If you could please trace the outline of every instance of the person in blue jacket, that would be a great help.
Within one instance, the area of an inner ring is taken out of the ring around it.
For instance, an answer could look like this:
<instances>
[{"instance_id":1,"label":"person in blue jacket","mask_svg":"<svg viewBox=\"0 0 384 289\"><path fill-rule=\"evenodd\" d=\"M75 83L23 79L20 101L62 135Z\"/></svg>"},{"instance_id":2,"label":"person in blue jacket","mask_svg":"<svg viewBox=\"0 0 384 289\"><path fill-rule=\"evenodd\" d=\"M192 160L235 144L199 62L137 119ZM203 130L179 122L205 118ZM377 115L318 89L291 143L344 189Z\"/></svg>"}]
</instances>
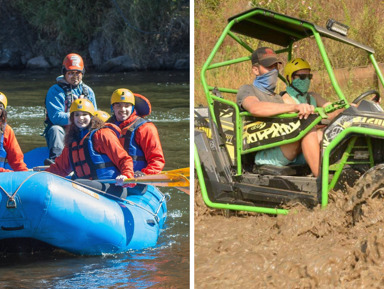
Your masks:
<instances>
[{"instance_id":1,"label":"person in blue jacket","mask_svg":"<svg viewBox=\"0 0 384 289\"><path fill-rule=\"evenodd\" d=\"M83 83L82 79L85 72L83 59L79 54L71 53L64 58L62 65L62 75L56 78L57 83L48 90L45 100L46 115L45 124L46 126L43 135L45 136L49 152L49 157L44 162L45 165L49 165L55 162L55 160L61 153L64 147L65 127L70 124L69 115L69 110L71 105L74 100L81 98L89 99L97 111L97 106L94 92L90 87Z\"/></svg>"}]
</instances>

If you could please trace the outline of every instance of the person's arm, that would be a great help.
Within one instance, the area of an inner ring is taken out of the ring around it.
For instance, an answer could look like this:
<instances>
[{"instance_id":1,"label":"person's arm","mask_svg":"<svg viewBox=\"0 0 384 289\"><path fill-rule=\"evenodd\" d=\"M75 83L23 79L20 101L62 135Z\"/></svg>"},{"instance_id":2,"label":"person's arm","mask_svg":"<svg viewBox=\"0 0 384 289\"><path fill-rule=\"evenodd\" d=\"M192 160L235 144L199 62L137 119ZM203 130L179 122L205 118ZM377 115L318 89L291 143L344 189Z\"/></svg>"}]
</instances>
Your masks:
<instances>
[{"instance_id":1,"label":"person's arm","mask_svg":"<svg viewBox=\"0 0 384 289\"><path fill-rule=\"evenodd\" d=\"M315 98L317 107L324 107L331 103L332 102L330 102L325 99L319 94L314 92L310 92L310 96L311 95Z\"/></svg>"},{"instance_id":2,"label":"person's arm","mask_svg":"<svg viewBox=\"0 0 384 289\"><path fill-rule=\"evenodd\" d=\"M46 107L49 118L52 122L53 124L58 125L64 126L69 124L69 112L65 112L65 94L63 90L57 85L53 85L48 91L46 99Z\"/></svg>"},{"instance_id":3,"label":"person's arm","mask_svg":"<svg viewBox=\"0 0 384 289\"><path fill-rule=\"evenodd\" d=\"M138 128L135 135L135 139L144 152L145 158L147 162L147 166L140 171L146 174L156 174L160 173L163 169L165 165L165 160L157 128L153 123L147 122Z\"/></svg>"},{"instance_id":4,"label":"person's arm","mask_svg":"<svg viewBox=\"0 0 384 289\"><path fill-rule=\"evenodd\" d=\"M313 92L311 92L311 95L315 98L317 106L319 107L323 107L324 108L332 103L332 102L326 100L318 94ZM334 118L343 111L344 111L344 107L343 109L339 109L333 112L328 114L328 120L332 120Z\"/></svg>"},{"instance_id":5,"label":"person's arm","mask_svg":"<svg viewBox=\"0 0 384 289\"><path fill-rule=\"evenodd\" d=\"M243 108L249 112L253 115L259 117L269 117L285 113L297 112L300 119L304 118L305 120L308 116L314 112L314 108L312 105L304 104L292 104L282 103L266 102L262 102L255 96L248 96L243 100L242 104Z\"/></svg>"},{"instance_id":6,"label":"person's arm","mask_svg":"<svg viewBox=\"0 0 384 289\"><path fill-rule=\"evenodd\" d=\"M69 150L67 146L65 146L60 156L55 159L55 163L51 165L45 171L53 173L61 176L64 177L68 176L72 171L72 167L70 163L69 154Z\"/></svg>"},{"instance_id":7,"label":"person's arm","mask_svg":"<svg viewBox=\"0 0 384 289\"><path fill-rule=\"evenodd\" d=\"M291 104L296 104L295 100L287 93L285 93L282 97L282 98L284 102L284 103Z\"/></svg>"},{"instance_id":8,"label":"person's arm","mask_svg":"<svg viewBox=\"0 0 384 289\"><path fill-rule=\"evenodd\" d=\"M13 130L8 124L5 129L4 136L4 147L7 153L7 160L13 171L26 171L28 170L27 166L23 160L24 156L22 152Z\"/></svg>"},{"instance_id":9,"label":"person's arm","mask_svg":"<svg viewBox=\"0 0 384 289\"><path fill-rule=\"evenodd\" d=\"M133 170L133 160L124 149L120 141L116 135L110 128L104 128L97 131L93 137L94 149L98 152L107 155L119 170L120 174L124 175L128 178L133 178L134 175Z\"/></svg>"},{"instance_id":10,"label":"person's arm","mask_svg":"<svg viewBox=\"0 0 384 289\"><path fill-rule=\"evenodd\" d=\"M11 170L0 167L0 173L5 172L13 172L13 170Z\"/></svg>"}]
</instances>

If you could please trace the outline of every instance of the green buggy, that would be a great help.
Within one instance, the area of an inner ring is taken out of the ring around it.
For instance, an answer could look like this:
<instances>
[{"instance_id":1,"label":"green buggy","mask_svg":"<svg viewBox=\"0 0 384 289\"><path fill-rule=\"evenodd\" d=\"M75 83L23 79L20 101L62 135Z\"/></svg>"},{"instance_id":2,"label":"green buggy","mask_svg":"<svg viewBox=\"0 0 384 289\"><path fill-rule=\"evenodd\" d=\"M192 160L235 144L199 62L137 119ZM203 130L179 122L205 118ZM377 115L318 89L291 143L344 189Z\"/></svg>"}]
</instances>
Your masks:
<instances>
[{"instance_id":1,"label":"green buggy","mask_svg":"<svg viewBox=\"0 0 384 289\"><path fill-rule=\"evenodd\" d=\"M346 37L346 26L333 20L329 20L324 28L313 23L259 8L255 8L229 18L228 23L202 68L201 79L208 106L195 108L195 149L194 156L196 172L204 201L208 206L229 211L236 210L275 214L285 214L289 212L286 205L296 201L312 207L319 204L323 207L327 207L329 191L338 189L345 190L347 184L354 187L356 194L351 196L355 218L361 215L364 202L371 197L380 197L384 191L384 113L378 102L380 98L379 92L373 89L361 93L352 101L358 106L350 106L340 87L323 41L336 41L362 51L372 64L378 79L379 86L384 84L384 80L374 56L374 49ZM278 55L283 56L289 61L292 57L294 46L307 39L315 42L331 84L338 99L325 108L316 108L316 113L307 119L299 119L296 114L285 114L270 118L257 118L246 112L242 112L229 95L236 95L237 88L222 87L217 83L208 83L207 73L223 67L234 68L241 63L250 62L252 52L255 48L249 46L248 38L260 40L265 46L272 45L281 49L274 49ZM267 165L255 167L253 163L254 155L259 151L289 143L298 141L318 124L327 122L328 114L340 108L345 109L337 117L327 123L321 144L321 174L316 178L309 174L308 166L296 165L279 167ZM244 56L213 63L213 60L228 37L244 48Z\"/></svg>"}]
</instances>

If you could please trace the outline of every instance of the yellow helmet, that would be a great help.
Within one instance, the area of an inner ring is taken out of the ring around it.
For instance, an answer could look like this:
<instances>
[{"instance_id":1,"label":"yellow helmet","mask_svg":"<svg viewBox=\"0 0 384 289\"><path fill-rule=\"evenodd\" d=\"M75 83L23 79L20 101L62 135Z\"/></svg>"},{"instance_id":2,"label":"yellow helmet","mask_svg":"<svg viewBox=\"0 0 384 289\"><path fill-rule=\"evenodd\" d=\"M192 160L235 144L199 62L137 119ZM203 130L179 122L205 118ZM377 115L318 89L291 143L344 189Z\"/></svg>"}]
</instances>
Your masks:
<instances>
[{"instance_id":1,"label":"yellow helmet","mask_svg":"<svg viewBox=\"0 0 384 289\"><path fill-rule=\"evenodd\" d=\"M6 109L7 105L7 98L1 91L0 93L0 102L4 105L4 109Z\"/></svg>"},{"instance_id":2,"label":"yellow helmet","mask_svg":"<svg viewBox=\"0 0 384 289\"><path fill-rule=\"evenodd\" d=\"M87 112L93 115L95 114L95 110L94 106L90 100L86 99L77 99L71 104L70 109L70 113L74 112L79 111Z\"/></svg>"},{"instance_id":3,"label":"yellow helmet","mask_svg":"<svg viewBox=\"0 0 384 289\"><path fill-rule=\"evenodd\" d=\"M135 105L135 97L133 93L129 90L124 88L121 88L114 91L111 97L111 105L113 105L114 103L121 102L130 103L134 105Z\"/></svg>"},{"instance_id":4,"label":"yellow helmet","mask_svg":"<svg viewBox=\"0 0 384 289\"><path fill-rule=\"evenodd\" d=\"M287 63L284 69L284 76L290 85L292 82L292 76L294 73L295 72L304 69L311 69L311 68L308 62L301 58L297 58L292 60Z\"/></svg>"},{"instance_id":5,"label":"yellow helmet","mask_svg":"<svg viewBox=\"0 0 384 289\"><path fill-rule=\"evenodd\" d=\"M94 115L95 116L99 117L99 118L105 122L110 118L110 116L107 112L99 110L95 112Z\"/></svg>"}]
</instances>

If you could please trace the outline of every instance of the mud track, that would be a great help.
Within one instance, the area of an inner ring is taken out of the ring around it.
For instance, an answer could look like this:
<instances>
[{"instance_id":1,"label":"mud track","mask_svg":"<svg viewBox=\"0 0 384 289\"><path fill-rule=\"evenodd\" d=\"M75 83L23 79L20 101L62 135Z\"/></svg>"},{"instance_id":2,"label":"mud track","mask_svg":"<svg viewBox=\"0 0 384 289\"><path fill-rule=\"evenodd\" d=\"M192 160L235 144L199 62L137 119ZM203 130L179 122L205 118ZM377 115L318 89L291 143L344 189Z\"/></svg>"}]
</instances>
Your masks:
<instances>
[{"instance_id":1,"label":"mud track","mask_svg":"<svg viewBox=\"0 0 384 289\"><path fill-rule=\"evenodd\" d=\"M384 202L380 200L373 200L369 203L370 213L354 226L352 224L350 195L354 189L349 189L350 193L332 192L330 196L330 203L326 209L317 208L310 210L299 205L292 207L290 215L278 216L241 212L227 219L221 211L208 208L203 202L198 184L195 181L195 288L384 288Z\"/></svg>"}]
</instances>

